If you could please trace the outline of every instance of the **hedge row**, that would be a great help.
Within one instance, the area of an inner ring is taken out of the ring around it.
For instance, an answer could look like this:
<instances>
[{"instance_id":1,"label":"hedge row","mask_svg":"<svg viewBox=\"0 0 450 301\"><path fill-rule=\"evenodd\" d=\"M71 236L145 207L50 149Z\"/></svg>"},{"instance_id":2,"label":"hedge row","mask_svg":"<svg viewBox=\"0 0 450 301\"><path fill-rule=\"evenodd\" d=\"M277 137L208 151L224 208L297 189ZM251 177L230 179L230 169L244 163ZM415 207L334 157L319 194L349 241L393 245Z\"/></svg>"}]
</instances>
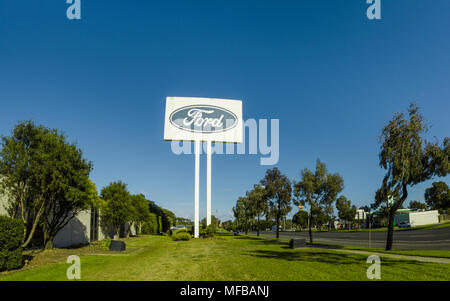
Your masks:
<instances>
[{"instance_id":1,"label":"hedge row","mask_svg":"<svg viewBox=\"0 0 450 301\"><path fill-rule=\"evenodd\" d=\"M21 246L23 238L24 232L24 228L23 223L19 220L4 216L0 216L0 271L9 270L18 268L22 267L23 263L22 256L22 250Z\"/></svg>"},{"instance_id":2,"label":"hedge row","mask_svg":"<svg viewBox=\"0 0 450 301\"><path fill-rule=\"evenodd\" d=\"M150 218L143 224L141 233L144 234L148 235L153 234L157 234L158 232L159 227L158 222L158 218L156 214L152 213L150 213Z\"/></svg>"}]
</instances>

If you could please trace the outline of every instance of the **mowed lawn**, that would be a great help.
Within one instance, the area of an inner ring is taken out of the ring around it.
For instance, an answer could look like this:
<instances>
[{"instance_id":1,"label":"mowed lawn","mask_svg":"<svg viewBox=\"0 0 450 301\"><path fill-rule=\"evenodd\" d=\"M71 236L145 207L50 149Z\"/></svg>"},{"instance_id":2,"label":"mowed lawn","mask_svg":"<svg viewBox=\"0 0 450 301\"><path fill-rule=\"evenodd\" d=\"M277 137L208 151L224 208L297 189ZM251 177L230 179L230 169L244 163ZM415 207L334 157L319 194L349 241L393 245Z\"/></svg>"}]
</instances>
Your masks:
<instances>
[{"instance_id":1,"label":"mowed lawn","mask_svg":"<svg viewBox=\"0 0 450 301\"><path fill-rule=\"evenodd\" d=\"M325 280L342 281L348 280L359 281L367 281L366 271L369 266L366 262L366 256L313 248L294 250L289 249L287 243L273 240L226 236L208 240L192 240L188 242L174 242L169 237L149 236L127 242L127 254L118 254L103 250L97 254L81 254L81 274L82 280L100 281L104 280L121 281L141 280L160 281L315 281ZM436 280L450 280L450 265L381 258L381 276L383 281ZM66 271L69 266L62 257L45 265L5 274L0 274L0 280L67 280ZM70 253L77 254L77 250L64 250L64 257ZM52 256L54 251L40 256Z\"/></svg>"}]
</instances>

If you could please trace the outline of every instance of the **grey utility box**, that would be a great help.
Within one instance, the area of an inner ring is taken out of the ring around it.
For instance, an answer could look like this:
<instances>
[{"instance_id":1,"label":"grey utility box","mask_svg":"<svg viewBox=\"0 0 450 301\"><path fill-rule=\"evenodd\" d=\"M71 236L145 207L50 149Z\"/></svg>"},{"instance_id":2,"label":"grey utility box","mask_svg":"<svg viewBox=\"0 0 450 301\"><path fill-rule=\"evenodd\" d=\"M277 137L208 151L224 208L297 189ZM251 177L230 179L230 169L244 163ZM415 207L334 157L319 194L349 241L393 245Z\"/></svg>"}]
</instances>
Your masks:
<instances>
[{"instance_id":1,"label":"grey utility box","mask_svg":"<svg viewBox=\"0 0 450 301\"><path fill-rule=\"evenodd\" d=\"M306 239L291 239L290 244L290 248L293 249L306 248Z\"/></svg>"},{"instance_id":2,"label":"grey utility box","mask_svg":"<svg viewBox=\"0 0 450 301\"><path fill-rule=\"evenodd\" d=\"M126 250L126 246L125 242L121 241L112 240L110 246L109 250L112 251L117 251L119 252L124 251Z\"/></svg>"}]
</instances>

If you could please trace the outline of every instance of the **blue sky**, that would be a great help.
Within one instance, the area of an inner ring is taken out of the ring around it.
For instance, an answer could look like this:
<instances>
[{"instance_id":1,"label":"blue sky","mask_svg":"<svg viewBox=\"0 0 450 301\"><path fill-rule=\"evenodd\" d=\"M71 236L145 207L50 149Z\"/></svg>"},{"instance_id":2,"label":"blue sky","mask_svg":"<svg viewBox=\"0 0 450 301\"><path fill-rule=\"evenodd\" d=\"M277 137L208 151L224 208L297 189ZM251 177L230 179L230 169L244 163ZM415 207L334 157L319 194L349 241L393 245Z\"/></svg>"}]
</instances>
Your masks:
<instances>
[{"instance_id":1,"label":"blue sky","mask_svg":"<svg viewBox=\"0 0 450 301\"><path fill-rule=\"evenodd\" d=\"M450 2L446 0L382 0L382 20L370 21L365 16L366 0L256 1L252 0L204 1L156 1L82 0L82 20L67 20L65 0L31 1L0 0L0 134L8 136L17 121L31 119L37 123L64 131L84 151L85 157L94 163L92 178L99 190L113 180L128 182L131 193L145 192L148 197L182 217L193 217L194 156L172 154L170 144L163 141L165 96L209 97L243 99L244 118L280 119L280 160L277 167L291 179L299 179L302 168L314 169L317 157L325 162L331 172L339 172L345 180L344 194L359 206L371 203L384 173L378 166L378 137L382 128L397 111L405 111L411 101L417 102L432 128L429 134L442 140L450 131L450 58ZM213 157L213 213L224 219L229 218L235 201L263 177L267 167L259 165L260 155L218 155ZM431 185L427 182L410 189L410 199L423 200L424 189ZM205 215L205 158L202 159L201 216Z\"/></svg>"}]
</instances>

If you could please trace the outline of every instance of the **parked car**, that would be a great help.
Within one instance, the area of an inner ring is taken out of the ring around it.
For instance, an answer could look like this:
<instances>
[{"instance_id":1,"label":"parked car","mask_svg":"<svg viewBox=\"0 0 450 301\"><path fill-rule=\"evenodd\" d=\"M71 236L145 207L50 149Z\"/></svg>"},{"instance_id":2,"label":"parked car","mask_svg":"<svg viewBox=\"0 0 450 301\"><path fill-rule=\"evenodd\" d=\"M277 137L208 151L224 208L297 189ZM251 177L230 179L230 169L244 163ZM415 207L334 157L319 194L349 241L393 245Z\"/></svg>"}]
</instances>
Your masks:
<instances>
[{"instance_id":1,"label":"parked car","mask_svg":"<svg viewBox=\"0 0 450 301\"><path fill-rule=\"evenodd\" d=\"M410 223L406 221L403 221L399 223L398 226L400 228L410 228L411 226L411 224Z\"/></svg>"},{"instance_id":2,"label":"parked car","mask_svg":"<svg viewBox=\"0 0 450 301\"><path fill-rule=\"evenodd\" d=\"M182 229L188 230L186 226L178 226L176 227L172 227L172 231L176 231Z\"/></svg>"}]
</instances>

